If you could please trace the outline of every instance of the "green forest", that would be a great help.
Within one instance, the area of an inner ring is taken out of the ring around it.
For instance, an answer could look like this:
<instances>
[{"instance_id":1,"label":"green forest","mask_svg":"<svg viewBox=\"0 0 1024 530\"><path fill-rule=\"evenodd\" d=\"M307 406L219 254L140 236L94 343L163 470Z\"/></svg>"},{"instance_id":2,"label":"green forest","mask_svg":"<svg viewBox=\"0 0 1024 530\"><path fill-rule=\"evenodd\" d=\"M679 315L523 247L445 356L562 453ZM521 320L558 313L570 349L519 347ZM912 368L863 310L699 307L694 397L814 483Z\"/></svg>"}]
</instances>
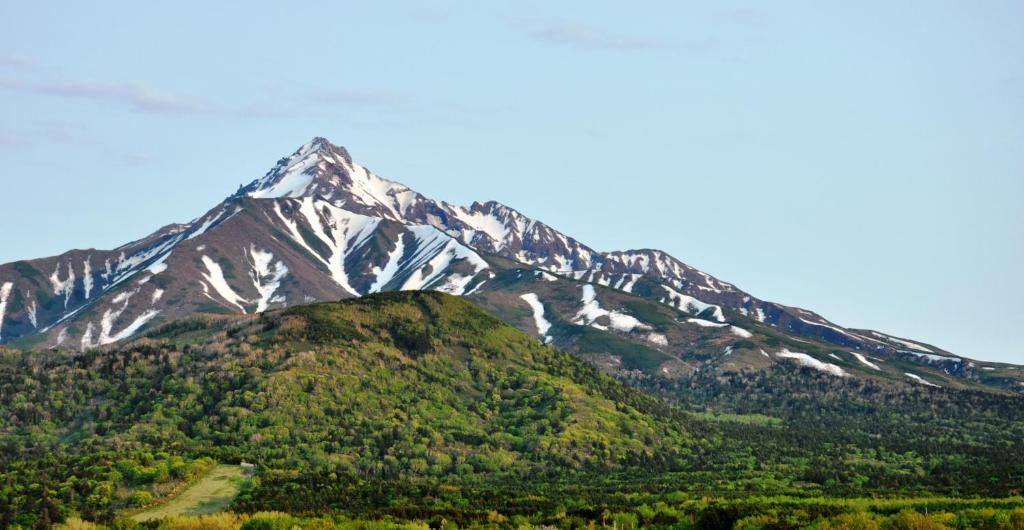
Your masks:
<instances>
[{"instance_id":1,"label":"green forest","mask_svg":"<svg viewBox=\"0 0 1024 530\"><path fill-rule=\"evenodd\" d=\"M563 528L1024 528L1024 403L1020 397L986 392L927 388L824 375L781 365L761 371L707 372L673 381L640 376L615 380L583 361L536 341L462 299L439 293L390 293L246 316L199 316L167 324L124 346L82 353L0 350L0 526L23 528L69 527L228 528L556 527ZM255 475L225 514L136 523L125 517L169 498L217 464L254 464Z\"/></svg>"}]
</instances>

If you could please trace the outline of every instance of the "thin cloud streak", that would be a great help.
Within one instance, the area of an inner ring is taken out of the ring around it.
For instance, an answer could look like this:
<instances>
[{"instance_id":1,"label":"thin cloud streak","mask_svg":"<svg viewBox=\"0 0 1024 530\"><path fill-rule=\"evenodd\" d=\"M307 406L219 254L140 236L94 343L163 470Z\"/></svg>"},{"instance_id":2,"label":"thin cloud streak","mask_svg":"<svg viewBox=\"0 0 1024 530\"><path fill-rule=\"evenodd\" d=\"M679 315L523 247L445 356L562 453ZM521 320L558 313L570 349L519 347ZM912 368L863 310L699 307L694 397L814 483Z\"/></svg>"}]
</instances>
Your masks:
<instances>
[{"instance_id":1,"label":"thin cloud streak","mask_svg":"<svg viewBox=\"0 0 1024 530\"><path fill-rule=\"evenodd\" d=\"M0 55L0 67L4 68L20 70L31 70L36 68L37 64L33 61L20 56L6 55Z\"/></svg>"},{"instance_id":2,"label":"thin cloud streak","mask_svg":"<svg viewBox=\"0 0 1024 530\"><path fill-rule=\"evenodd\" d=\"M116 104L137 112L160 114L205 114L217 112L217 108L199 99L162 92L138 83L115 83L84 81L28 81L16 79L0 79L0 89L36 95L88 100Z\"/></svg>"}]
</instances>

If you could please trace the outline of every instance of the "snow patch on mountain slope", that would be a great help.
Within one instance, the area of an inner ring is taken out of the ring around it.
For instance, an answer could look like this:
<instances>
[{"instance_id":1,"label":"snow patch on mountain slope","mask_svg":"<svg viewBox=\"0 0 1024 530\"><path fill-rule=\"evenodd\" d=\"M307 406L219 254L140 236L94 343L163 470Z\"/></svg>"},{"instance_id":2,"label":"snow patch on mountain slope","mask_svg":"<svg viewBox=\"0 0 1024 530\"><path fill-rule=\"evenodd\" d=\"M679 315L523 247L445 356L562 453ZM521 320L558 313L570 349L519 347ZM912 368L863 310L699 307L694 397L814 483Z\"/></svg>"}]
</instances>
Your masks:
<instances>
[{"instance_id":1,"label":"snow patch on mountain slope","mask_svg":"<svg viewBox=\"0 0 1024 530\"><path fill-rule=\"evenodd\" d=\"M275 177L277 181L267 187L265 182L260 184L261 189L251 192L249 196L257 199L298 197L303 197L309 185L313 183L317 166L321 161L318 156L309 156L312 144L305 144L289 164L279 170Z\"/></svg>"},{"instance_id":2,"label":"snow patch on mountain slope","mask_svg":"<svg viewBox=\"0 0 1024 530\"><path fill-rule=\"evenodd\" d=\"M662 285L661 287L667 292L668 298L662 298L660 302L695 315L704 312L705 310L713 308L713 317L720 322L724 322L725 318L721 307L703 302L697 299L677 291L668 286Z\"/></svg>"},{"instance_id":3,"label":"snow patch on mountain slope","mask_svg":"<svg viewBox=\"0 0 1024 530\"><path fill-rule=\"evenodd\" d=\"M755 317L759 322L764 323L766 319L766 318L765 314L761 307L756 307L755 310Z\"/></svg>"},{"instance_id":4,"label":"snow patch on mountain slope","mask_svg":"<svg viewBox=\"0 0 1024 530\"><path fill-rule=\"evenodd\" d=\"M537 270L539 271L535 271L535 276L539 277L549 282L555 282L558 280L557 277L550 273L542 270Z\"/></svg>"},{"instance_id":5,"label":"snow patch on mountain slope","mask_svg":"<svg viewBox=\"0 0 1024 530\"><path fill-rule=\"evenodd\" d=\"M82 336L81 346L82 350L109 344L125 339L133 335L143 326L158 315L160 311L151 309L145 311L139 315L120 331L113 332L114 325L120 317L127 309L132 297L139 292L139 287L134 290L122 292L111 301L114 306L105 311L100 322L99 335L94 343L93 339L94 327L92 321L88 323L86 333Z\"/></svg>"},{"instance_id":6,"label":"snow patch on mountain slope","mask_svg":"<svg viewBox=\"0 0 1024 530\"><path fill-rule=\"evenodd\" d=\"M663 334L654 332L652 332L647 335L647 340L652 343L666 348L669 344L667 337Z\"/></svg>"},{"instance_id":7,"label":"snow patch on mountain slope","mask_svg":"<svg viewBox=\"0 0 1024 530\"><path fill-rule=\"evenodd\" d=\"M93 346L92 337L94 329L93 323L91 321L87 323L86 331L83 334L80 343L80 349L84 351ZM62 331L61 336L65 336L66 329Z\"/></svg>"},{"instance_id":8,"label":"snow patch on mountain slope","mask_svg":"<svg viewBox=\"0 0 1024 530\"><path fill-rule=\"evenodd\" d=\"M58 347L66 341L67 337L67 328L62 328L58 334L57 338L55 340L55 344L50 348L54 348Z\"/></svg>"},{"instance_id":9,"label":"snow patch on mountain slope","mask_svg":"<svg viewBox=\"0 0 1024 530\"><path fill-rule=\"evenodd\" d=\"M201 272L202 276L223 300L239 308L242 313L247 313L242 304L249 303L246 299L237 294L228 283L225 278L221 266L215 261L204 254L201 259L208 272Z\"/></svg>"},{"instance_id":10,"label":"snow patch on mountain slope","mask_svg":"<svg viewBox=\"0 0 1024 530\"><path fill-rule=\"evenodd\" d=\"M752 338L753 334L745 329L732 325L729 330L734 334L740 337L745 338Z\"/></svg>"},{"instance_id":11,"label":"snow patch on mountain slope","mask_svg":"<svg viewBox=\"0 0 1024 530\"><path fill-rule=\"evenodd\" d=\"M427 226L413 226L408 228L413 233L418 244L416 251L410 260L416 268L403 284L400 290L419 290L432 288L450 294L463 295L466 287L475 275L488 267L487 263L472 250L433 227ZM474 269L472 275L453 274L440 286L434 287L433 284L446 274L452 263L458 260L466 260ZM422 259L430 257L426 264L422 264Z\"/></svg>"},{"instance_id":12,"label":"snow patch on mountain slope","mask_svg":"<svg viewBox=\"0 0 1024 530\"><path fill-rule=\"evenodd\" d=\"M719 328L728 326L730 325L726 323L722 323L714 322L698 318L688 318L687 322L695 324L702 327L710 327Z\"/></svg>"},{"instance_id":13,"label":"snow patch on mountain slope","mask_svg":"<svg viewBox=\"0 0 1024 530\"><path fill-rule=\"evenodd\" d=\"M643 275L632 273L626 273L621 275L613 287L614 289L626 292L631 293L636 281Z\"/></svg>"},{"instance_id":14,"label":"snow patch on mountain slope","mask_svg":"<svg viewBox=\"0 0 1024 530\"><path fill-rule=\"evenodd\" d=\"M937 388L942 388L938 385L930 382L926 380L920 376L909 372L905 372L904 375L918 383Z\"/></svg>"},{"instance_id":15,"label":"snow patch on mountain slope","mask_svg":"<svg viewBox=\"0 0 1024 530\"><path fill-rule=\"evenodd\" d=\"M900 345L919 351L934 354L934 351L920 344L880 333L872 331L871 334L877 337L900 344Z\"/></svg>"},{"instance_id":16,"label":"snow patch on mountain slope","mask_svg":"<svg viewBox=\"0 0 1024 530\"><path fill-rule=\"evenodd\" d=\"M603 330L610 328L619 331L628 333L636 329L647 331L653 329L632 316L618 311L602 309L596 297L596 292L593 285L585 283L582 287L582 306L574 319L574 323L591 326ZM609 319L609 326L604 326L596 323L596 320L606 315Z\"/></svg>"},{"instance_id":17,"label":"snow patch on mountain slope","mask_svg":"<svg viewBox=\"0 0 1024 530\"><path fill-rule=\"evenodd\" d=\"M186 239L191 240L204 234L219 221L222 222L226 221L239 212L241 208L238 207L222 220L221 219L227 211L227 209L223 209L208 217L206 219L199 227L190 233Z\"/></svg>"},{"instance_id":18,"label":"snow patch on mountain slope","mask_svg":"<svg viewBox=\"0 0 1024 530\"><path fill-rule=\"evenodd\" d=\"M792 352L786 348L776 353L777 357L795 360L798 364L818 370L835 376L842 377L847 375L845 371L839 366L829 363L823 362L805 353Z\"/></svg>"},{"instance_id":19,"label":"snow patch on mountain slope","mask_svg":"<svg viewBox=\"0 0 1024 530\"><path fill-rule=\"evenodd\" d=\"M333 279L344 289L351 294L358 296L359 294L350 284L344 261L346 256L353 250L365 243L379 224L382 219L355 214L324 201L318 201L307 197L302 199L299 210L316 236L330 251L327 261Z\"/></svg>"},{"instance_id":20,"label":"snow patch on mountain slope","mask_svg":"<svg viewBox=\"0 0 1024 530\"><path fill-rule=\"evenodd\" d=\"M154 305L159 301L164 293L164 290L158 288L153 291L151 298L151 304Z\"/></svg>"},{"instance_id":21,"label":"snow patch on mountain slope","mask_svg":"<svg viewBox=\"0 0 1024 530\"><path fill-rule=\"evenodd\" d=\"M9 297L13 288L13 282L4 282L0 287L0 340L2 340L2 330L3 322Z\"/></svg>"},{"instance_id":22,"label":"snow patch on mountain slope","mask_svg":"<svg viewBox=\"0 0 1024 530\"><path fill-rule=\"evenodd\" d=\"M400 220L404 218L405 210L410 202L416 195L413 191L401 184L377 176L361 165L331 156L331 161L343 166L347 171L351 180L350 192L356 200L368 207L378 206L387 210L391 215L393 220Z\"/></svg>"},{"instance_id":23,"label":"snow patch on mountain slope","mask_svg":"<svg viewBox=\"0 0 1024 530\"><path fill-rule=\"evenodd\" d=\"M54 273L49 277L54 295L59 296L64 295L64 307L67 308L71 295L73 292L76 279L75 273L72 264L68 261L68 275L63 281L60 277L61 262L58 261Z\"/></svg>"},{"instance_id":24,"label":"snow patch on mountain slope","mask_svg":"<svg viewBox=\"0 0 1024 530\"><path fill-rule=\"evenodd\" d=\"M168 267L164 261L165 258L161 258L161 259L149 266L146 270L152 274L152 275L156 275L166 271Z\"/></svg>"},{"instance_id":25,"label":"snow patch on mountain slope","mask_svg":"<svg viewBox=\"0 0 1024 530\"><path fill-rule=\"evenodd\" d=\"M93 288L93 280L91 266L91 261L88 256L83 263L83 282L84 296L87 300L90 296Z\"/></svg>"},{"instance_id":26,"label":"snow patch on mountain slope","mask_svg":"<svg viewBox=\"0 0 1024 530\"><path fill-rule=\"evenodd\" d=\"M956 357L952 357L934 354L925 354L914 351L902 350L898 350L899 352L913 355L925 359L929 362L951 362L958 363L962 362L962 359Z\"/></svg>"},{"instance_id":27,"label":"snow patch on mountain slope","mask_svg":"<svg viewBox=\"0 0 1024 530\"><path fill-rule=\"evenodd\" d=\"M875 370L881 370L881 368L876 364L870 361L863 355L859 353L850 351L850 353L860 362L865 365Z\"/></svg>"},{"instance_id":28,"label":"snow patch on mountain slope","mask_svg":"<svg viewBox=\"0 0 1024 530\"><path fill-rule=\"evenodd\" d=\"M826 328L851 338L855 340L860 339L866 339L875 342L880 342L869 338L858 335L856 335L836 326L819 322L815 322L801 317L797 317L798 319L807 324L814 326ZM799 310L805 313L805 311Z\"/></svg>"},{"instance_id":29,"label":"snow patch on mountain slope","mask_svg":"<svg viewBox=\"0 0 1024 530\"><path fill-rule=\"evenodd\" d=\"M372 270L375 280L368 292L373 293L379 292L385 285L392 280L400 268L400 261L405 251L404 242L405 233L400 233L395 243L395 248L389 252L386 263L383 268L375 266Z\"/></svg>"},{"instance_id":30,"label":"snow patch on mountain slope","mask_svg":"<svg viewBox=\"0 0 1024 530\"><path fill-rule=\"evenodd\" d=\"M539 335L546 336L548 331L552 326L550 322L545 318L544 314L545 310L543 305L536 294L532 293L525 293L520 296L531 308L535 324L538 330Z\"/></svg>"},{"instance_id":31,"label":"snow patch on mountain slope","mask_svg":"<svg viewBox=\"0 0 1024 530\"><path fill-rule=\"evenodd\" d=\"M505 244L505 239L508 235L510 230L500 218L481 212L472 212L460 207L456 207L451 210L457 219L470 227L474 230L484 233L494 241L495 250L500 250ZM467 236L467 240L471 236Z\"/></svg>"},{"instance_id":32,"label":"snow patch on mountain slope","mask_svg":"<svg viewBox=\"0 0 1024 530\"><path fill-rule=\"evenodd\" d=\"M286 298L282 295L273 295L280 286L282 279L289 273L288 269L282 261L273 262L274 256L271 252L258 249L255 245L251 244L249 249L252 265L250 276L259 295L256 312L261 313L267 310L271 304L284 303Z\"/></svg>"},{"instance_id":33,"label":"snow patch on mountain slope","mask_svg":"<svg viewBox=\"0 0 1024 530\"><path fill-rule=\"evenodd\" d=\"M26 290L25 295L26 300L30 300L26 305L25 309L30 322L34 328L38 328L37 307L36 299L32 298L30 299L31 294ZM0 312L0 322L2 322L2 312Z\"/></svg>"},{"instance_id":34,"label":"snow patch on mountain slope","mask_svg":"<svg viewBox=\"0 0 1024 530\"><path fill-rule=\"evenodd\" d=\"M107 336L105 344L119 341L130 337L160 313L159 310L148 309L139 315L127 326L115 334Z\"/></svg>"},{"instance_id":35,"label":"snow patch on mountain slope","mask_svg":"<svg viewBox=\"0 0 1024 530\"><path fill-rule=\"evenodd\" d=\"M127 256L122 252L112 265L108 258L104 264L104 272L99 275L105 283L101 287L106 290L120 283L137 272L142 264L148 263L157 270L170 254L174 247L182 241L187 232L187 227L173 233L173 237L169 237L161 243L153 246L147 247L139 251Z\"/></svg>"}]
</instances>

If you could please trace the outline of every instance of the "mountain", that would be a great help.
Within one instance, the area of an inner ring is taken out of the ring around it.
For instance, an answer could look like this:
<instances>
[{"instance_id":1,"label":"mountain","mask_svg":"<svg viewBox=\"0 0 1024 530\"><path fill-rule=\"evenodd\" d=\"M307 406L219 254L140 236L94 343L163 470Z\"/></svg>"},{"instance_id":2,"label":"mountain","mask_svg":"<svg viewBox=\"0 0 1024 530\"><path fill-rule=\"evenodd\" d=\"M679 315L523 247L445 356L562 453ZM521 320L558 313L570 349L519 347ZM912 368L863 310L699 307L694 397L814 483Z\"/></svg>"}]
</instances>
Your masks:
<instances>
[{"instance_id":1,"label":"mountain","mask_svg":"<svg viewBox=\"0 0 1024 530\"><path fill-rule=\"evenodd\" d=\"M317 137L191 223L169 225L147 237L112 250L72 250L61 255L0 265L0 341L26 347L87 349L109 345L157 325L196 313L252 313L278 307L359 296L385 291L430 289L469 297L521 329L620 374L638 370L649 377L676 378L704 370L760 369L781 362L837 375L888 379L908 384L1024 390L1024 372L1011 365L973 361L929 344L867 330L844 328L811 311L765 301L655 249L601 252L505 205L493 201L462 207L430 199L399 183L382 178L355 162L346 149Z\"/></svg>"},{"instance_id":2,"label":"mountain","mask_svg":"<svg viewBox=\"0 0 1024 530\"><path fill-rule=\"evenodd\" d=\"M438 293L383 293L343 302L317 304L247 316L205 316L162 325L140 340L107 351L73 355L0 355L0 412L0 477L19 484L38 481L53 489L64 504L96 521L109 511L130 507L135 491L157 492L203 463L202 457L257 463L262 470L328 471L365 480L404 482L442 477L539 476L558 468L565 473L679 468L699 447L686 426L695 420L670 411L657 400L623 386L570 355L541 344L462 299ZM0 521L7 528L17 515L47 510L40 495L24 496L9 488L0 488ZM50 458L41 460L39 450L45 447ZM67 514L48 514L53 521Z\"/></svg>"},{"instance_id":3,"label":"mountain","mask_svg":"<svg viewBox=\"0 0 1024 530\"><path fill-rule=\"evenodd\" d=\"M259 480L236 500L232 509L244 513L272 510L300 514L459 520L462 527L498 517L537 516L547 521L572 516L597 520L603 513L653 506L682 506L687 499L781 496L1000 495L1019 493L1024 464L1019 457L1024 416L1019 397L969 390L939 390L788 370L784 365L723 376L705 372L698 384L652 390L685 397L674 404L615 380L574 356L542 344L464 299L439 292L374 293L360 298L269 310L261 314L199 315L152 327L137 338L85 352L0 350L0 526L43 527L74 515L100 522L171 496L217 462L254 464Z\"/></svg>"}]
</instances>

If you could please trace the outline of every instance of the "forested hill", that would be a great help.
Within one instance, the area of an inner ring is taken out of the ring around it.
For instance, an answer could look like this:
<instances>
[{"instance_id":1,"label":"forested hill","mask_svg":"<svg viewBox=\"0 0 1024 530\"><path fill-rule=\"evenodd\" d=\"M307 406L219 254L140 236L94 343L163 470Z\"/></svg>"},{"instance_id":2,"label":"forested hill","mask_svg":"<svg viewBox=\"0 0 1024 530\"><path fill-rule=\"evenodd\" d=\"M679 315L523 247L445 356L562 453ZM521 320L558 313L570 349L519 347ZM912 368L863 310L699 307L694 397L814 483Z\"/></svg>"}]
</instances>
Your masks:
<instances>
[{"instance_id":1,"label":"forested hill","mask_svg":"<svg viewBox=\"0 0 1024 530\"><path fill-rule=\"evenodd\" d=\"M762 384L761 376L710 376L643 393L600 373L593 366L527 336L461 298L430 292L401 292L239 316L199 316L164 325L132 343L78 354L4 351L0 361L0 525L41 526L77 513L91 520L111 520L121 511L155 502L216 462L257 464L257 485L235 501L240 511L272 509L306 514L334 512L411 517L485 518L492 509L507 514L575 512L593 517L605 508L705 495L903 493L1011 494L1022 485L1021 441L1024 437L1019 398L933 389L857 389L857 401L839 400L847 383L809 372L783 386ZM815 424L828 411L843 412L849 431ZM897 440L870 426L904 425Z\"/></svg>"},{"instance_id":2,"label":"forested hill","mask_svg":"<svg viewBox=\"0 0 1024 530\"><path fill-rule=\"evenodd\" d=\"M369 480L400 481L415 477L452 481L495 475L538 476L587 470L682 469L708 445L691 423L659 402L597 373L595 369L504 324L462 299L437 293L411 291L295 308L254 317L199 317L165 326L146 338L112 351L96 351L68 358L61 354L5 352L0 368L3 424L0 505L6 510L0 523L48 510L46 517L55 521L72 509L98 519L130 504L133 492L185 477L204 455L223 462L253 461L263 470L286 470L290 473L325 471Z\"/></svg>"}]
</instances>

